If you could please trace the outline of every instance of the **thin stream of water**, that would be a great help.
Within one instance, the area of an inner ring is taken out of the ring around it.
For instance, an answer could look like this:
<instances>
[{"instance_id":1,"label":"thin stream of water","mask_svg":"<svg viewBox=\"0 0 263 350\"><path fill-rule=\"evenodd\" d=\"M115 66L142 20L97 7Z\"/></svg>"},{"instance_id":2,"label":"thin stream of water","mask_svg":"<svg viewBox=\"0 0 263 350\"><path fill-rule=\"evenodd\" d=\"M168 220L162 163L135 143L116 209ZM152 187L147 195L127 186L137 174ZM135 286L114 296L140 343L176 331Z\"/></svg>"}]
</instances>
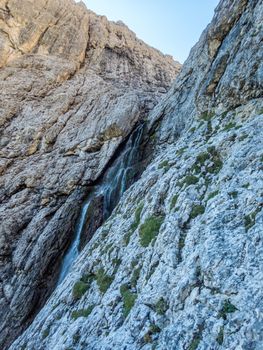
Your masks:
<instances>
[{"instance_id":1,"label":"thin stream of water","mask_svg":"<svg viewBox=\"0 0 263 350\"><path fill-rule=\"evenodd\" d=\"M100 184L95 187L86 200L83 205L81 211L76 227L75 236L68 249L63 259L57 285L59 285L65 278L74 262L79 254L79 248L81 237L87 218L87 214L92 201L98 196L103 195L103 220L105 221L110 215L113 210L116 206L126 189L131 185L134 175L134 171L133 167L138 159L138 153L143 133L143 125L139 125L129 138L122 153L112 164L105 174Z\"/></svg>"}]
</instances>

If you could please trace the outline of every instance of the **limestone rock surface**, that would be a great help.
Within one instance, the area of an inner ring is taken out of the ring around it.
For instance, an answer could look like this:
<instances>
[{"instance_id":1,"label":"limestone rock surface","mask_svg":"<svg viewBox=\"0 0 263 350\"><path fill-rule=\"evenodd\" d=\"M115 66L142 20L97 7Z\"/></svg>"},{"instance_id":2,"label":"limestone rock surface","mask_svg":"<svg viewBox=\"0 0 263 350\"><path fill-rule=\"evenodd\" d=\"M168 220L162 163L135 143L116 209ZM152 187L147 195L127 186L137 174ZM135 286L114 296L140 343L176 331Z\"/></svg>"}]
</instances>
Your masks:
<instances>
[{"instance_id":1,"label":"limestone rock surface","mask_svg":"<svg viewBox=\"0 0 263 350\"><path fill-rule=\"evenodd\" d=\"M36 312L47 298L54 285L62 256L69 243L83 198L87 195L90 186L102 173L118 147L132 130L137 122L145 117L168 89L180 69L180 64L143 43L125 25L112 22L87 10L83 4L68 0L0 0L0 197L1 201L0 214L0 310L0 349L5 348L32 320Z\"/></svg>"},{"instance_id":2,"label":"limestone rock surface","mask_svg":"<svg viewBox=\"0 0 263 350\"><path fill-rule=\"evenodd\" d=\"M262 86L263 78L263 27L263 0L222 0L217 7L214 18L197 43L168 94L149 115L147 129L150 137L156 140L154 158L140 178L125 194L109 220L100 228L83 250L63 284L59 286L26 332L12 345L10 349L120 349L233 350L263 349L262 289L263 243L262 229L263 225L263 164L262 142L263 112Z\"/></svg>"}]
</instances>

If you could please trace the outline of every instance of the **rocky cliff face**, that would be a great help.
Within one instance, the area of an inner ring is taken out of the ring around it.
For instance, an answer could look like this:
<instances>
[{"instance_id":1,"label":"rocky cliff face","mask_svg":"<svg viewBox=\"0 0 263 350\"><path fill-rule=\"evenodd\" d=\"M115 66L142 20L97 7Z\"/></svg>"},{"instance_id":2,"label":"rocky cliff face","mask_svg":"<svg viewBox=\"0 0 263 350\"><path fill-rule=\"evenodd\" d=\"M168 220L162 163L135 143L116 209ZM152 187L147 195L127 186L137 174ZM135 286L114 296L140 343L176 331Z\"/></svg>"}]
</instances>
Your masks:
<instances>
[{"instance_id":1,"label":"rocky cliff face","mask_svg":"<svg viewBox=\"0 0 263 350\"><path fill-rule=\"evenodd\" d=\"M62 256L70 241L81 203L89 188L103 172L118 147L132 130L138 121L144 118L170 86L180 69L180 64L143 43L123 24L110 22L86 9L84 5L70 0L22 0L0 0L0 146L0 195L1 199L0 220L0 272L1 276L0 303L1 312L0 341L1 350L27 326L54 286Z\"/></svg>"},{"instance_id":2,"label":"rocky cliff face","mask_svg":"<svg viewBox=\"0 0 263 350\"><path fill-rule=\"evenodd\" d=\"M263 83L262 46L263 0L222 0L216 10L214 18L197 43L167 96L148 114L146 129L151 140L155 140L153 159L138 181L126 192L111 216L97 232L83 250L66 279L55 291L29 328L13 344L9 349L56 349L192 349L261 349L263 345L262 290L263 239L262 235L263 217L262 212L263 158L262 147ZM65 215L64 224L71 222L69 207L64 206L61 214ZM66 204L73 199L69 194ZM77 204L70 202L72 209ZM80 181L86 178L81 174Z\"/></svg>"}]
</instances>

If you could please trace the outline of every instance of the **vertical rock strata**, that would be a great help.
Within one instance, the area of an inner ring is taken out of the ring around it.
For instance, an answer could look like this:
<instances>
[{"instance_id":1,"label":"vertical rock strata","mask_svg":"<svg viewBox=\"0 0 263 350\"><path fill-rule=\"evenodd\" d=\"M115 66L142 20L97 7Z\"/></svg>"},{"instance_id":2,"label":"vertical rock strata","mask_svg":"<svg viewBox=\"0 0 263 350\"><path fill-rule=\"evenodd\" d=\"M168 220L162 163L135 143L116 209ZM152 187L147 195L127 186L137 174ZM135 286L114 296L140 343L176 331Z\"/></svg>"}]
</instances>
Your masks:
<instances>
[{"instance_id":1,"label":"vertical rock strata","mask_svg":"<svg viewBox=\"0 0 263 350\"><path fill-rule=\"evenodd\" d=\"M153 159L138 181L127 191L107 222L98 230L79 256L66 280L56 290L30 326L11 346L10 350L25 349L93 349L141 349L212 350L261 349L263 345L262 291L263 241L262 233L263 221L262 209L263 203L263 153L262 149L263 131L263 60L263 0L221 0L216 10L214 18L202 35L165 98L148 114L147 133L156 144Z\"/></svg>"},{"instance_id":2,"label":"vertical rock strata","mask_svg":"<svg viewBox=\"0 0 263 350\"><path fill-rule=\"evenodd\" d=\"M143 43L123 24L114 23L87 10L83 4L68 0L0 0L0 193L1 202L0 213L0 310L0 349L4 348L21 333L47 298L54 285L61 257L69 242L83 197L87 194L88 188L100 175L120 144L133 129L136 123L148 113L170 86L180 69L180 64Z\"/></svg>"}]
</instances>

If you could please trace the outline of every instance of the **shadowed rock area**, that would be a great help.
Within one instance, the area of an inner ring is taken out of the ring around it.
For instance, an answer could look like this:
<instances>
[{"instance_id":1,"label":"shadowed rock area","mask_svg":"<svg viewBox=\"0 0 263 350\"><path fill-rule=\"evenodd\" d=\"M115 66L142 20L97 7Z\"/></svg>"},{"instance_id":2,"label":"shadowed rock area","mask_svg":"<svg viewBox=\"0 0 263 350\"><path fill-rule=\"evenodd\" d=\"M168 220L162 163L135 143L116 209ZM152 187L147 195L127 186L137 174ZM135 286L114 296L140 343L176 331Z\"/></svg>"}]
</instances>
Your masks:
<instances>
[{"instance_id":1,"label":"shadowed rock area","mask_svg":"<svg viewBox=\"0 0 263 350\"><path fill-rule=\"evenodd\" d=\"M62 257L71 239L82 202L88 191L88 187L102 174L118 147L132 131L138 121L143 119L168 89L180 69L180 64L143 43L123 24L114 23L86 9L83 4L68 0L0 0L0 193L1 202L0 215L0 272L1 276L0 301L0 349L5 348L32 320L36 312L46 300L55 283Z\"/></svg>"}]
</instances>

